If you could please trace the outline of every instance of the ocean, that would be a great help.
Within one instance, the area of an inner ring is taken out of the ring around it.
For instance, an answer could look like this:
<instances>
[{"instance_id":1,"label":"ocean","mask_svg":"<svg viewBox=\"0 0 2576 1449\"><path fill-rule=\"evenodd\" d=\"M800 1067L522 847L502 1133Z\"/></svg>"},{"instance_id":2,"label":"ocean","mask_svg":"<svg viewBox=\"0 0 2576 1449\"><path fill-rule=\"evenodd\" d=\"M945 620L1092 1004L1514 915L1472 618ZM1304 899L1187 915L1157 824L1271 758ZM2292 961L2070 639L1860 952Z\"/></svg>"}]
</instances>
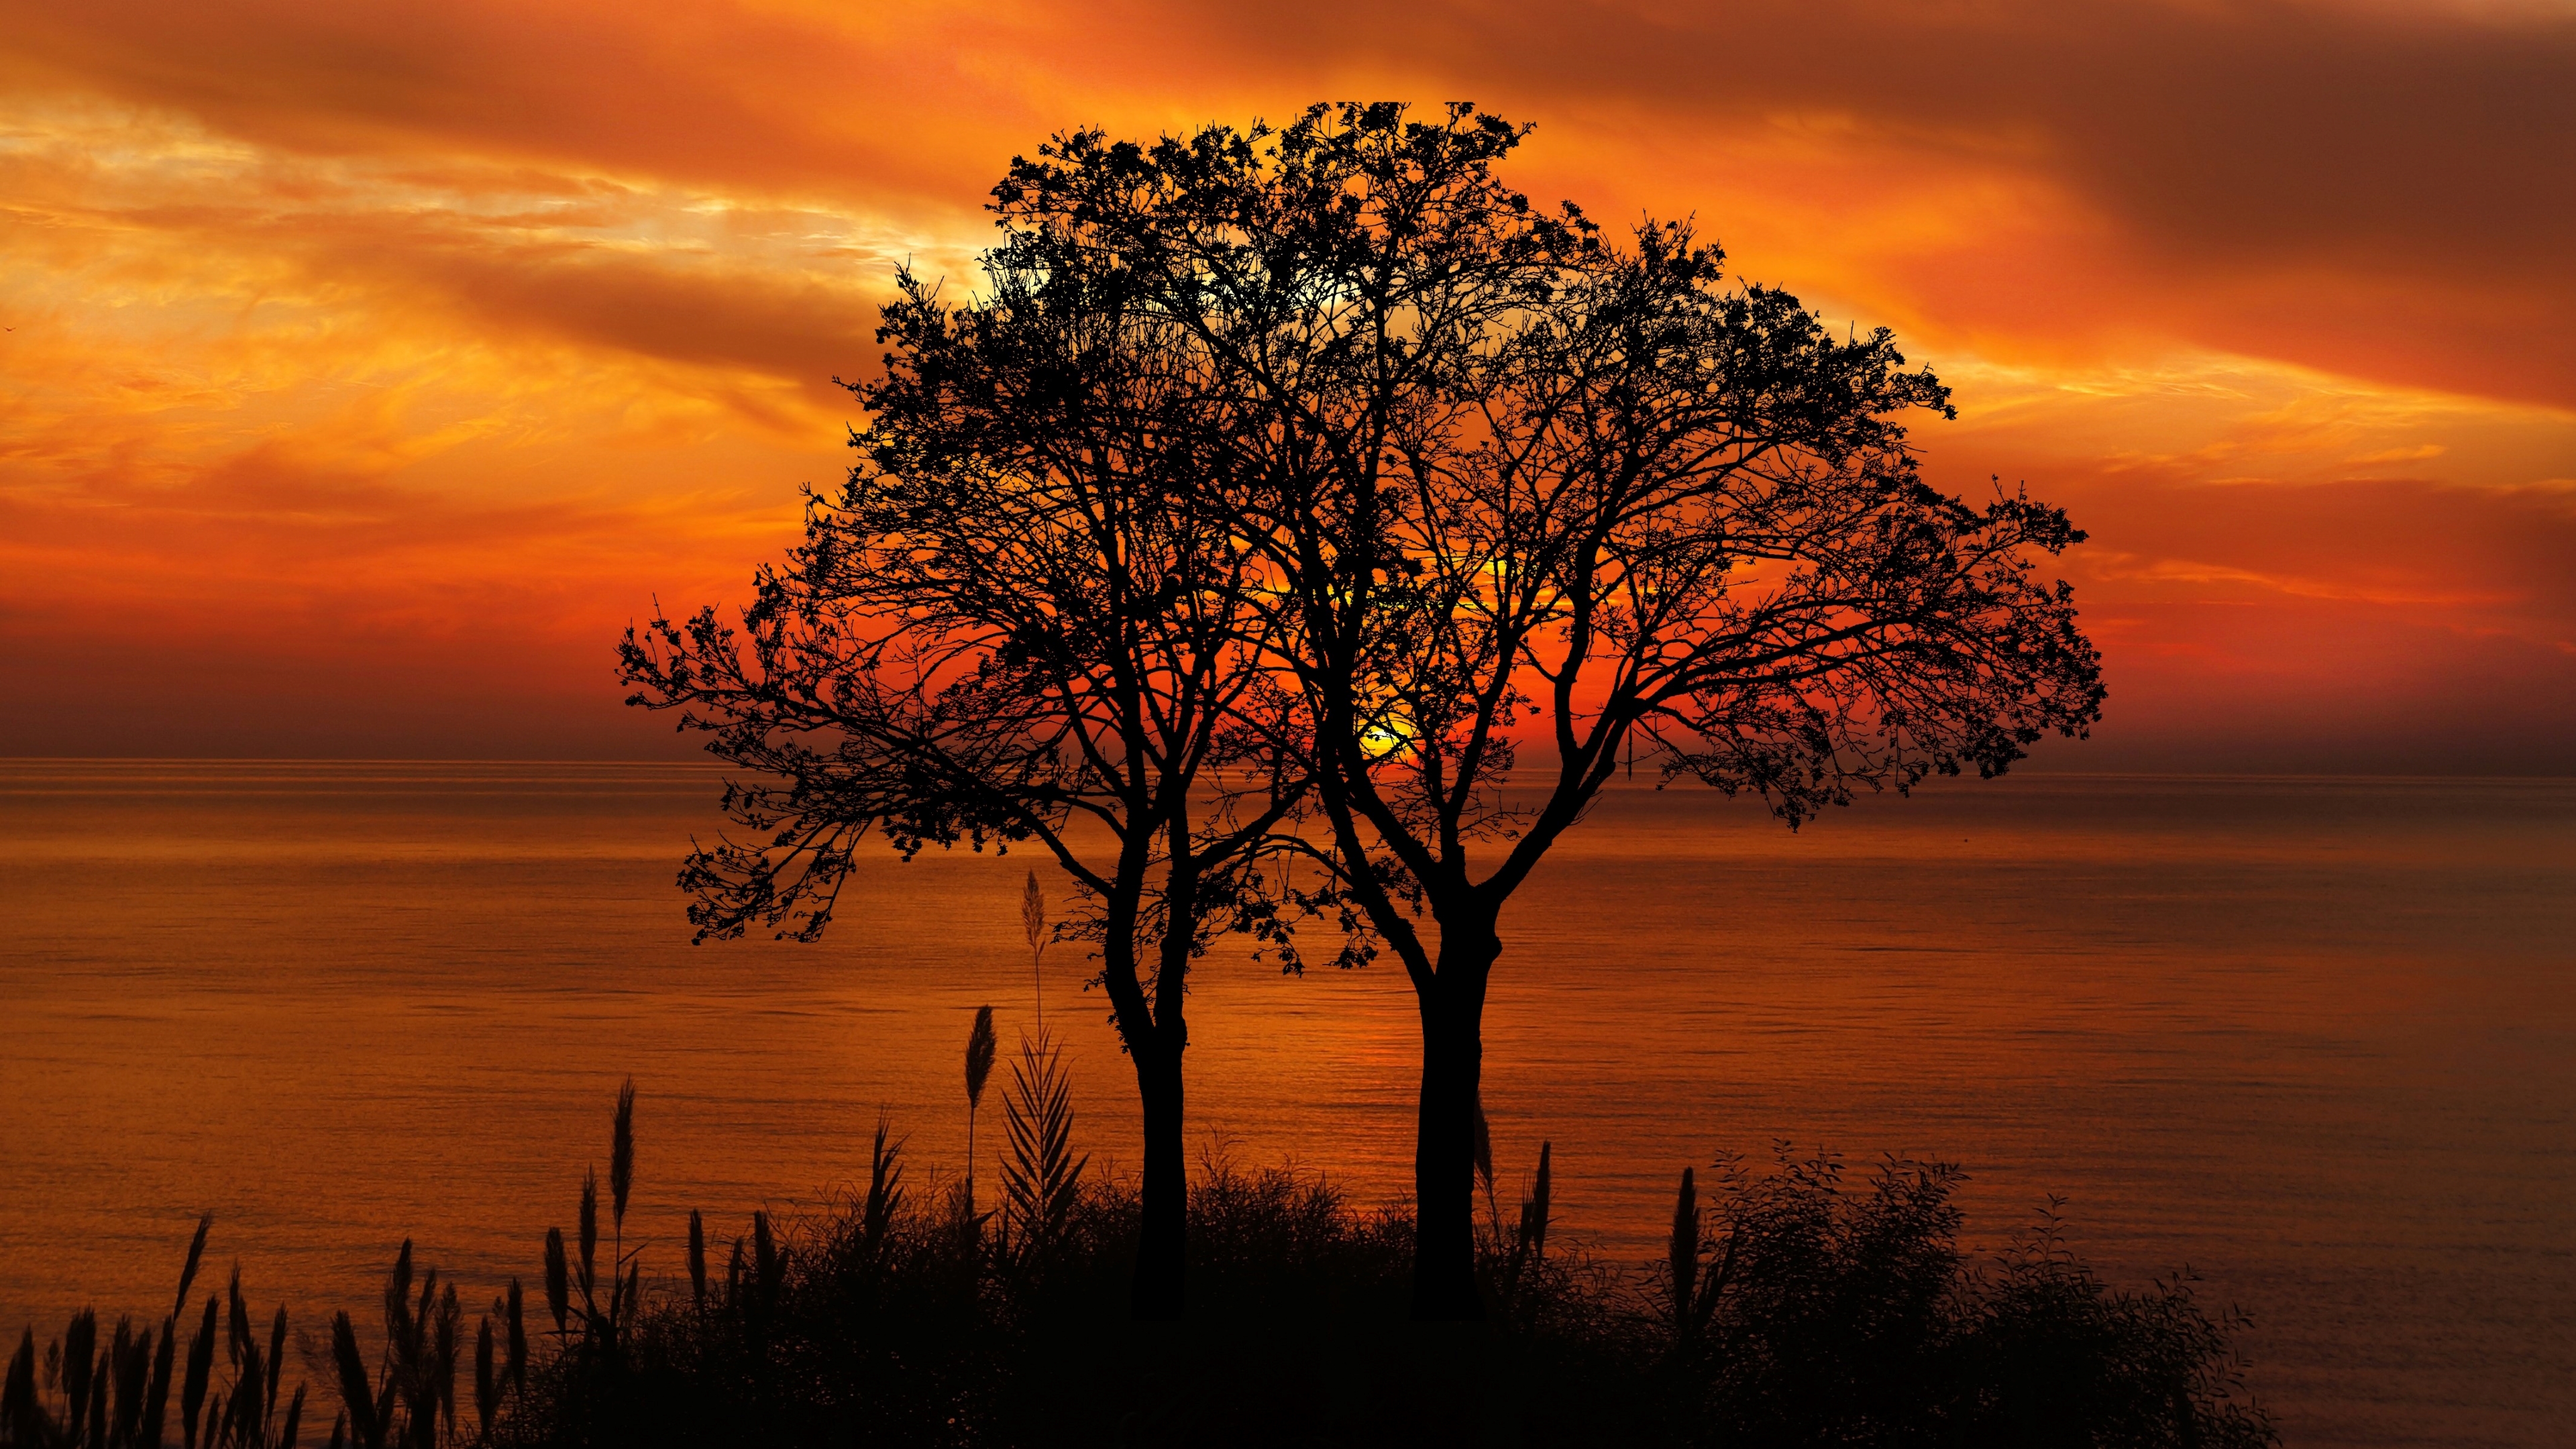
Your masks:
<instances>
[{"instance_id":1,"label":"ocean","mask_svg":"<svg viewBox=\"0 0 2576 1449\"><path fill-rule=\"evenodd\" d=\"M2247 1380L2294 1445L2560 1445L2576 1412L2576 781L2117 777L2035 773L1867 799L1792 834L1748 802L1623 784L1562 842L1508 910L1486 1023L1486 1096L1506 1214L1543 1141L1554 1144L1559 1227L1613 1259L1653 1254L1683 1165L1829 1151L1861 1177L1885 1154L1960 1164L1970 1246L1988 1252L2060 1200L2070 1244L2118 1285L2191 1271L2204 1304L2246 1310ZM1099 1172L1134 1168L1134 1088L1079 946L1056 945L1033 973L1018 916L1027 871L1060 903L1062 883L1035 854L866 855L825 941L691 944L673 874L690 837L716 832L714 770L668 765L0 761L0 1328L52 1335L75 1306L161 1317L197 1214L212 1212L211 1273L238 1264L255 1312L283 1302L304 1329L371 1301L402 1239L481 1301L513 1273L536 1278L545 1229L571 1223L585 1166L604 1167L616 1086L636 1080L640 1167L628 1239L645 1239L647 1272L677 1273L687 1211L728 1237L754 1209L809 1210L848 1190L881 1111L906 1136L916 1182L964 1168L963 1043L975 1007L993 1004L1006 1049L1043 1014L1075 1072L1079 1143ZM1189 1113L1194 1147L1247 1168L1286 1163L1328 1175L1365 1207L1408 1187L1416 1022L1393 964L1288 978L1220 945L1193 976Z\"/></svg>"}]
</instances>

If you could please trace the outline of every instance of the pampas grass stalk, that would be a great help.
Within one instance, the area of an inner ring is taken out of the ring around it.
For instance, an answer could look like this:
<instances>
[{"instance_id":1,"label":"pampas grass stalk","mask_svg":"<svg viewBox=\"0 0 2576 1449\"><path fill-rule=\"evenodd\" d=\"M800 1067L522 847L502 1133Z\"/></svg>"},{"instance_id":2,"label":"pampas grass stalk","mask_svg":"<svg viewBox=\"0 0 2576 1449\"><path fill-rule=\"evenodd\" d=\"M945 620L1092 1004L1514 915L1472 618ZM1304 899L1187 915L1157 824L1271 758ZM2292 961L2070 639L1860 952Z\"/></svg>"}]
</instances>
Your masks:
<instances>
[{"instance_id":1,"label":"pampas grass stalk","mask_svg":"<svg viewBox=\"0 0 2576 1449\"><path fill-rule=\"evenodd\" d=\"M263 1403L268 1413L273 1415L278 1402L280 1374L283 1366L288 1328L288 1316L285 1308L281 1305L274 1318L268 1353L266 1382Z\"/></svg>"},{"instance_id":2,"label":"pampas grass stalk","mask_svg":"<svg viewBox=\"0 0 2576 1449\"><path fill-rule=\"evenodd\" d=\"M455 1431L455 1375L461 1348L461 1309L454 1285L450 1283L444 1286L438 1305L428 1362L433 1392L432 1412L445 1416L448 1435L452 1438Z\"/></svg>"},{"instance_id":3,"label":"pampas grass stalk","mask_svg":"<svg viewBox=\"0 0 2576 1449\"><path fill-rule=\"evenodd\" d=\"M206 1300L200 1327L192 1340L182 1392L182 1411L183 1443L190 1449L194 1449L198 1435L200 1410L207 1396L213 1353L218 1331L218 1308L216 1296L210 1294Z\"/></svg>"},{"instance_id":4,"label":"pampas grass stalk","mask_svg":"<svg viewBox=\"0 0 2576 1449\"><path fill-rule=\"evenodd\" d=\"M94 1365L96 1318L94 1311L83 1309L70 1320L62 1341L63 1381L69 1421L68 1437L74 1444L80 1442L87 1419Z\"/></svg>"},{"instance_id":5,"label":"pampas grass stalk","mask_svg":"<svg viewBox=\"0 0 2576 1449\"><path fill-rule=\"evenodd\" d=\"M175 1361L177 1319L175 1314L164 1320L145 1397L139 1431L140 1441L151 1449L159 1449Z\"/></svg>"},{"instance_id":6,"label":"pampas grass stalk","mask_svg":"<svg viewBox=\"0 0 2576 1449\"><path fill-rule=\"evenodd\" d=\"M992 1022L993 1008L987 1004L978 1009L970 1032L965 1055L965 1081L969 1102L969 1150L965 1184L965 1209L970 1220L974 1211L975 1129L980 1099L994 1064L996 1045Z\"/></svg>"},{"instance_id":7,"label":"pampas grass stalk","mask_svg":"<svg viewBox=\"0 0 2576 1449\"><path fill-rule=\"evenodd\" d=\"M622 1229L633 1183L635 1144L633 1121L636 1091L631 1075L621 1085L613 1122L610 1178L613 1220L611 1275L613 1283L623 1278L627 1263L623 1250ZM613 1325L621 1324L633 1308L630 1294L616 1294L610 1317Z\"/></svg>"},{"instance_id":8,"label":"pampas grass stalk","mask_svg":"<svg viewBox=\"0 0 2576 1449\"><path fill-rule=\"evenodd\" d=\"M1030 868L1022 901L1022 919L1025 935L1032 954L1035 1019L1038 1028L1043 1031L1043 990L1042 959L1046 927L1044 900L1034 868Z\"/></svg>"},{"instance_id":9,"label":"pampas grass stalk","mask_svg":"<svg viewBox=\"0 0 2576 1449\"><path fill-rule=\"evenodd\" d=\"M513 1386L524 1393L528 1355L524 1324L521 1280L515 1276L511 1280L504 1306L504 1320L506 1327L506 1373Z\"/></svg>"},{"instance_id":10,"label":"pampas grass stalk","mask_svg":"<svg viewBox=\"0 0 2576 1449\"><path fill-rule=\"evenodd\" d=\"M595 1262L598 1237L598 1197L596 1171L586 1170L580 1203L578 1224L580 1257L578 1285L582 1291L586 1316L595 1316Z\"/></svg>"},{"instance_id":11,"label":"pampas grass stalk","mask_svg":"<svg viewBox=\"0 0 2576 1449\"><path fill-rule=\"evenodd\" d=\"M1685 1338L1694 1315L1693 1293L1697 1284L1701 1218L1696 1199L1694 1171L1687 1166L1682 1171L1668 1247L1668 1263L1675 1338Z\"/></svg>"},{"instance_id":12,"label":"pampas grass stalk","mask_svg":"<svg viewBox=\"0 0 2576 1449\"><path fill-rule=\"evenodd\" d=\"M549 1228L544 1253L545 1285L549 1310L556 1324L556 1333L559 1339L568 1332L569 1292L567 1257L564 1238L560 1228Z\"/></svg>"},{"instance_id":13,"label":"pampas grass stalk","mask_svg":"<svg viewBox=\"0 0 2576 1449\"><path fill-rule=\"evenodd\" d=\"M890 1118L881 1110L871 1145L870 1186L862 1217L862 1245L869 1259L875 1262L905 1196L902 1184L903 1169L900 1160L904 1141L892 1138Z\"/></svg>"},{"instance_id":14,"label":"pampas grass stalk","mask_svg":"<svg viewBox=\"0 0 2576 1449\"><path fill-rule=\"evenodd\" d=\"M201 1216L187 1254L171 1316L174 1320L185 1313L189 1291L198 1272L214 1215L208 1213Z\"/></svg>"},{"instance_id":15,"label":"pampas grass stalk","mask_svg":"<svg viewBox=\"0 0 2576 1449\"><path fill-rule=\"evenodd\" d=\"M300 1432L300 1426L307 1398L307 1384L299 1383L291 1399L282 1429L275 1443L277 1449L295 1449Z\"/></svg>"},{"instance_id":16,"label":"pampas grass stalk","mask_svg":"<svg viewBox=\"0 0 2576 1449\"><path fill-rule=\"evenodd\" d=\"M0 1430L5 1430L19 1444L36 1444L39 1424L35 1379L36 1354L32 1326L22 1329L22 1341L9 1366L4 1387L0 1387Z\"/></svg>"},{"instance_id":17,"label":"pampas grass stalk","mask_svg":"<svg viewBox=\"0 0 2576 1449\"><path fill-rule=\"evenodd\" d=\"M382 1437L375 1420L376 1401L358 1345L353 1324L345 1310L336 1314L333 1323L333 1357L338 1376L337 1387L342 1400L343 1418L361 1449L382 1449ZM333 1443L340 1442L340 1428L335 1424Z\"/></svg>"},{"instance_id":18,"label":"pampas grass stalk","mask_svg":"<svg viewBox=\"0 0 2576 1449\"><path fill-rule=\"evenodd\" d=\"M490 1315L483 1315L479 1319L474 1358L475 1394L480 1441L488 1444L492 1438L499 1402L500 1383L495 1364L495 1336Z\"/></svg>"}]
</instances>

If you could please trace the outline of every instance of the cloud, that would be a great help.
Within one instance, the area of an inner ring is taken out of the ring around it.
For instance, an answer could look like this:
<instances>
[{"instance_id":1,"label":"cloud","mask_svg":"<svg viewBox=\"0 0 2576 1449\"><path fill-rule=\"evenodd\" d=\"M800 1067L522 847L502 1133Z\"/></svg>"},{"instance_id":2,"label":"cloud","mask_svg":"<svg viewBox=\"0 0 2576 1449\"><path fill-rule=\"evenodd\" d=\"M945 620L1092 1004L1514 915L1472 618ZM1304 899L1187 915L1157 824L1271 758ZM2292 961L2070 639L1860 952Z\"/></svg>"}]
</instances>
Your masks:
<instances>
[{"instance_id":1,"label":"cloud","mask_svg":"<svg viewBox=\"0 0 2576 1449\"><path fill-rule=\"evenodd\" d=\"M899 10L783 1L674 8L593 3L102 0L79 8L0 0L13 39L0 71L0 359L0 642L58 704L0 748L313 749L637 749L601 665L606 641L658 591L674 604L726 597L794 531L796 483L837 477L854 402L828 382L873 366L873 310L898 262L969 281L983 194L1011 154L1072 123L1135 133L1292 112L1317 95L1470 96L1541 126L1510 174L1607 218L1695 212L1747 274L1788 285L1839 322L1887 323L1958 386L1965 421L1917 430L1935 477L1971 493L1993 472L2070 506L2096 539L2065 562L2109 655L2115 693L2100 759L2238 761L2262 739L2306 738L2316 759L2564 766L2530 743L2576 730L2576 514L2576 112L2576 19L2557 6L2421 8L2317 3L1636 3L1310 7L1300 18L1177 0Z\"/></svg>"}]
</instances>

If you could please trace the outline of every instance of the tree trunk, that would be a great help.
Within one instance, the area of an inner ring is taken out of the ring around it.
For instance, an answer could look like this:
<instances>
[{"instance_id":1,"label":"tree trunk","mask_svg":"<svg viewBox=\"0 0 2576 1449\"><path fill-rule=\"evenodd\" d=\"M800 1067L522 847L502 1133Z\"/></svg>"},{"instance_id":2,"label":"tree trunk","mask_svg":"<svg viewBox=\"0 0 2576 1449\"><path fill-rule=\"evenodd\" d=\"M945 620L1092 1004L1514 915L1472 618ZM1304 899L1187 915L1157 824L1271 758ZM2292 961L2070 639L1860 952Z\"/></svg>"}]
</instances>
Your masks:
<instances>
[{"instance_id":1,"label":"tree trunk","mask_svg":"<svg viewBox=\"0 0 2576 1449\"><path fill-rule=\"evenodd\" d=\"M1133 1311L1138 1320L1178 1320L1183 1312L1186 1254L1186 1178L1183 1141L1183 1042L1165 1039L1177 1034L1157 1030L1145 1049L1130 1048L1137 1074L1144 1121L1144 1151L1141 1193L1141 1228L1134 1284Z\"/></svg>"},{"instance_id":2,"label":"tree trunk","mask_svg":"<svg viewBox=\"0 0 2576 1449\"><path fill-rule=\"evenodd\" d=\"M1424 1320L1480 1319L1482 1307L1475 1276L1474 1209L1474 1126L1481 1072L1481 1017L1487 974L1500 949L1491 921L1474 928L1445 921L1434 980L1416 993L1423 1035L1422 1073L1418 1103L1415 1199L1414 1317Z\"/></svg>"}]
</instances>

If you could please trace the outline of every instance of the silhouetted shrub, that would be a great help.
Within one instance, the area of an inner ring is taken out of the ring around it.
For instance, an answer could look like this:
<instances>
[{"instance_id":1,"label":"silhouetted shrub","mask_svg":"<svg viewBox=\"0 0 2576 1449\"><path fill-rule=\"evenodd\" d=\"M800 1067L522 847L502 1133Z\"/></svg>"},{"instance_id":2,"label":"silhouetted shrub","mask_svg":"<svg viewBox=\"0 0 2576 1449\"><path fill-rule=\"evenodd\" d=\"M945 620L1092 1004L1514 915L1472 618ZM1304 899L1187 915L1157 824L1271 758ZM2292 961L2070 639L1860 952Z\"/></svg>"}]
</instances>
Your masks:
<instances>
[{"instance_id":1,"label":"silhouetted shrub","mask_svg":"<svg viewBox=\"0 0 2576 1449\"><path fill-rule=\"evenodd\" d=\"M1417 1324L1409 1320L1410 1223L1400 1211L1355 1212L1323 1178L1206 1161L1190 1197L1190 1314L1181 1325L1133 1322L1128 1294L1139 1212L1130 1183L1090 1183L1044 1255L1012 1251L961 1212L958 1196L926 1210L876 1185L900 1176L898 1146L880 1138L870 1192L788 1226L705 1295L649 1301L613 1380L577 1352L558 1355L502 1427L515 1445L1663 1445L2253 1445L2274 1442L2268 1422L2244 1400L2223 1322L2205 1315L2179 1280L2143 1295L2110 1291L2065 1250L2052 1215L1983 1267L1959 1250L1954 1168L1889 1160L1856 1187L1832 1158L1786 1158L1762 1174L1725 1161L1677 1202L1672 1254L1654 1269L1624 1273L1547 1236L1547 1206L1537 1190L1508 1230L1493 1209L1480 1252L1490 1315L1482 1324Z\"/></svg>"},{"instance_id":2,"label":"silhouetted shrub","mask_svg":"<svg viewBox=\"0 0 2576 1449\"><path fill-rule=\"evenodd\" d=\"M1959 1248L1954 1167L1888 1160L1855 1184L1832 1157L1789 1157L1758 1173L1730 1159L1682 1178L1664 1262L1623 1271L1551 1232L1547 1157L1509 1225L1484 1168L1488 1219L1478 1238L1484 1322L1410 1321L1411 1223L1401 1210L1356 1211L1322 1177L1205 1160L1188 1200L1189 1313L1183 1322L1136 1322L1130 1293L1141 1215L1132 1182L1085 1178L1059 1219L1014 1237L955 1192L909 1192L900 1141L880 1122L865 1188L785 1223L756 1212L716 1273L694 1214L686 1276L657 1284L610 1240L611 1272L597 1273L598 1199L586 1185L578 1254L549 1234L546 1312L530 1331L515 1282L474 1334L471 1427L456 1412L464 1319L453 1290L400 1253L384 1288L382 1354L371 1368L345 1312L311 1360L340 1403L332 1445L636 1446L895 1447L1122 1446L1982 1446L2254 1446L2277 1442L2227 1344L2242 1318L2206 1314L2181 1277L2141 1294L2110 1290L2066 1249L2054 1208L1985 1264ZM43 1354L23 1335L0 1392L0 1446L159 1446L171 1388L183 1445L293 1449L305 1392L280 1407L284 1314L260 1343L236 1283L207 1309L176 1374L177 1311L153 1334L121 1323L107 1344L87 1313ZM612 1155L613 1208L631 1183L631 1098ZM176 1300L183 1310L204 1240L202 1228Z\"/></svg>"}]
</instances>

